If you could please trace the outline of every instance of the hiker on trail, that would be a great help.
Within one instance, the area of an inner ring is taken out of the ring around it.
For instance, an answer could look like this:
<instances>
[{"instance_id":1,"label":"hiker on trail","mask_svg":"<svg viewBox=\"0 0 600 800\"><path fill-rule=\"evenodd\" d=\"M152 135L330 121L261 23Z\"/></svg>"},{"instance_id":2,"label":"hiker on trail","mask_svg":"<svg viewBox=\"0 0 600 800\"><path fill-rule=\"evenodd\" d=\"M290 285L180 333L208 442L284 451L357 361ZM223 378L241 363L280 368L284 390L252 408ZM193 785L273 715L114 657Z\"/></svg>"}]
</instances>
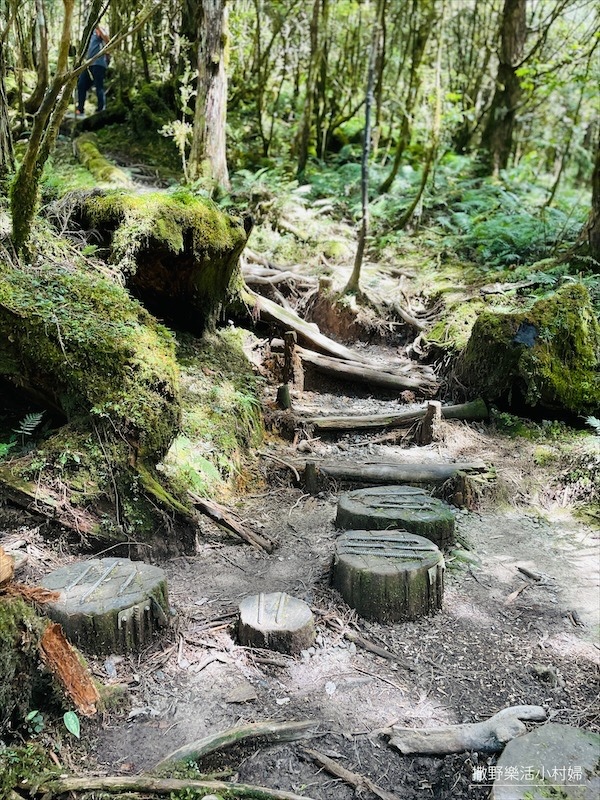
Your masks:
<instances>
[{"instance_id":1,"label":"hiker on trail","mask_svg":"<svg viewBox=\"0 0 600 800\"><path fill-rule=\"evenodd\" d=\"M78 101L76 115L83 115L87 93L93 84L96 88L97 100L97 108L98 112L104 111L106 106L104 84L105 75L109 59L108 55L102 55L94 60L92 64L79 76L77 87ZM97 26L91 37L86 56L87 60L93 59L102 49L109 40L108 32L102 26Z\"/></svg>"}]
</instances>

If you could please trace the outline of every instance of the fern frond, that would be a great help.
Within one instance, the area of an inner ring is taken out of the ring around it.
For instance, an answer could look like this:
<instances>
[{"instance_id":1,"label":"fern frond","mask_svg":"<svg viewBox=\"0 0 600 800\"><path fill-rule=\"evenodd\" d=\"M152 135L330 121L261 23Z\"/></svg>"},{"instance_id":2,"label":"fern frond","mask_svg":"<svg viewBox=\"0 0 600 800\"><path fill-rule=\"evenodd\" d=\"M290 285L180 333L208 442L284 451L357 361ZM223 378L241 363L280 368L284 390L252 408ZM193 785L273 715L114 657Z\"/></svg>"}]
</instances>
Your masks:
<instances>
[{"instance_id":1,"label":"fern frond","mask_svg":"<svg viewBox=\"0 0 600 800\"><path fill-rule=\"evenodd\" d=\"M23 437L32 435L41 422L45 412L42 412L36 413L31 413L26 415L20 422L18 427L12 430Z\"/></svg>"}]
</instances>

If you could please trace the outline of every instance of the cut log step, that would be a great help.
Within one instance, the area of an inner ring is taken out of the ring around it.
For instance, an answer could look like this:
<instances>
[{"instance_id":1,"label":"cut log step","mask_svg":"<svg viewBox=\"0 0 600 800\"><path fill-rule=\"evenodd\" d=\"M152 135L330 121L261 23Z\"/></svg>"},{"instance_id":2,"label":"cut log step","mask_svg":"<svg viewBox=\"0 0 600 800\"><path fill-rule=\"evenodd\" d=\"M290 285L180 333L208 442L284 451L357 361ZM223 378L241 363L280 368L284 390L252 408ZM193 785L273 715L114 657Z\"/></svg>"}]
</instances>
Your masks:
<instances>
[{"instance_id":1,"label":"cut log step","mask_svg":"<svg viewBox=\"0 0 600 800\"><path fill-rule=\"evenodd\" d=\"M266 594L262 593L246 597L239 605L238 637L241 644L246 646L272 649L282 653L297 654L314 644L315 636L314 618L309 606L304 602L283 592L277 592Z\"/></svg>"},{"instance_id":2,"label":"cut log step","mask_svg":"<svg viewBox=\"0 0 600 800\"><path fill-rule=\"evenodd\" d=\"M384 623L411 620L434 613L442 608L443 590L444 558L439 549L429 540L402 530L380 532L353 530L344 533L336 540L333 567L333 584L340 592L345 601L363 617Z\"/></svg>"},{"instance_id":3,"label":"cut log step","mask_svg":"<svg viewBox=\"0 0 600 800\"><path fill-rule=\"evenodd\" d=\"M335 523L338 528L349 530L383 530L393 528L403 529L432 541L441 549L448 549L454 543L455 518L449 506L442 501L434 498L421 489L408 486L382 486L355 490L341 494L339 498Z\"/></svg>"},{"instance_id":4,"label":"cut log step","mask_svg":"<svg viewBox=\"0 0 600 800\"><path fill-rule=\"evenodd\" d=\"M60 598L44 606L45 613L55 621L61 624L69 640L88 652L99 654L125 652L139 649L148 645L158 628L168 624L169 612L166 576L163 570L151 565L122 558L106 558L79 562L63 567L47 575L41 583L45 588L60 591Z\"/></svg>"}]
</instances>

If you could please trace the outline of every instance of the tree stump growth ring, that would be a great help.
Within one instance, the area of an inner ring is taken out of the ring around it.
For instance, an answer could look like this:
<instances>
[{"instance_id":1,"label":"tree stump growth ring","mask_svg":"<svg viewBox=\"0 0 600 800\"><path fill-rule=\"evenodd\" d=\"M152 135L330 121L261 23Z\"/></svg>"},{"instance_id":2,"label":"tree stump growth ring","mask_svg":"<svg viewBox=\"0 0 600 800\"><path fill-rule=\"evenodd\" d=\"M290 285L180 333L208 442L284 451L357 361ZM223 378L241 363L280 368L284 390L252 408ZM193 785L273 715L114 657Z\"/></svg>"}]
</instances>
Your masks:
<instances>
[{"instance_id":1,"label":"tree stump growth ring","mask_svg":"<svg viewBox=\"0 0 600 800\"><path fill-rule=\"evenodd\" d=\"M244 598L239 607L238 636L240 643L245 646L266 648L289 654L297 654L313 645L315 640L314 618L309 606L303 601L281 592L267 594L262 593Z\"/></svg>"},{"instance_id":2,"label":"tree stump growth ring","mask_svg":"<svg viewBox=\"0 0 600 800\"><path fill-rule=\"evenodd\" d=\"M148 645L157 629L169 623L169 609L166 576L162 569L142 562L135 562L125 558L103 558L70 564L47 575L41 583L45 588L60 591L59 599L46 605L44 609L49 617L62 625L68 639L87 651L100 654L132 651Z\"/></svg>"},{"instance_id":3,"label":"tree stump growth ring","mask_svg":"<svg viewBox=\"0 0 600 800\"><path fill-rule=\"evenodd\" d=\"M369 531L347 531L338 538L335 544L333 568L333 584L340 592L345 601L363 617L385 623L412 620L434 613L442 608L444 582L443 578L445 566L443 555L434 543L429 540L406 531L396 530L379 532Z\"/></svg>"},{"instance_id":4,"label":"tree stump growth ring","mask_svg":"<svg viewBox=\"0 0 600 800\"><path fill-rule=\"evenodd\" d=\"M373 530L401 529L424 537L432 541L442 550L450 547L454 542L455 518L449 506L442 501L432 497L424 490L410 486L401 485L397 486L376 486L343 493L339 496L336 520L336 527L347 530Z\"/></svg>"}]
</instances>

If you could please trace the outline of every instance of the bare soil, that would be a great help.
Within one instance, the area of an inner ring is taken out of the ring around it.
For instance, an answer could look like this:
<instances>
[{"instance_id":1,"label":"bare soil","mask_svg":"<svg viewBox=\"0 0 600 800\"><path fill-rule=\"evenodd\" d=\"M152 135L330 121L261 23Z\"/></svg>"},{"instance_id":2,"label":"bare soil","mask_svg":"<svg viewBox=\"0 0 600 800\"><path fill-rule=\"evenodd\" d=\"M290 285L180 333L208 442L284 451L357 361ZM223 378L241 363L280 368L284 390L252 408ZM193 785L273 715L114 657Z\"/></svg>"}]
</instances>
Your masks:
<instances>
[{"instance_id":1,"label":"bare soil","mask_svg":"<svg viewBox=\"0 0 600 800\"><path fill-rule=\"evenodd\" d=\"M474 766L495 763L495 757L479 752L444 757L405 757L390 748L382 731L391 726L428 726L479 721L512 704L542 704L552 720L599 731L599 530L577 520L556 475L561 472L555 462L544 469L535 463L536 444L500 436L482 424L444 423L443 440L425 448L377 441L375 436L346 435L336 441L308 440L301 447L318 457L344 457L355 463L369 457L389 460L442 461L483 457L496 471L483 486L476 510L455 509L459 544L447 558L445 601L441 614L405 624L382 625L360 620L329 585L338 487L311 497L295 486L292 472L268 454L287 461L299 457L298 447L273 438L266 444L263 491L240 499L235 508L247 524L277 540L280 546L270 555L239 542L203 518L195 554L165 562L174 617L170 630L145 653L124 657L91 660L97 678L124 691L122 704L85 725L85 746L62 754L68 766L85 774L133 774L149 769L177 747L241 723L266 720L314 720L318 725L316 736L306 743L240 746L200 762L201 773L230 770L238 781L296 792L320 800L350 800L356 791L320 769L302 752L305 744L403 798L485 798L490 788L473 782ZM309 603L317 618L317 644L296 658L243 648L236 643L234 624L239 602L250 593L284 591ZM25 572L29 582L74 556L43 540L34 528L13 528L0 535L3 547L20 538L30 558ZM295 396L296 408L373 413L390 408L390 401L304 393ZM352 631L397 656L386 660L357 646L343 635ZM535 574L540 580L529 578L518 567Z\"/></svg>"}]
</instances>

